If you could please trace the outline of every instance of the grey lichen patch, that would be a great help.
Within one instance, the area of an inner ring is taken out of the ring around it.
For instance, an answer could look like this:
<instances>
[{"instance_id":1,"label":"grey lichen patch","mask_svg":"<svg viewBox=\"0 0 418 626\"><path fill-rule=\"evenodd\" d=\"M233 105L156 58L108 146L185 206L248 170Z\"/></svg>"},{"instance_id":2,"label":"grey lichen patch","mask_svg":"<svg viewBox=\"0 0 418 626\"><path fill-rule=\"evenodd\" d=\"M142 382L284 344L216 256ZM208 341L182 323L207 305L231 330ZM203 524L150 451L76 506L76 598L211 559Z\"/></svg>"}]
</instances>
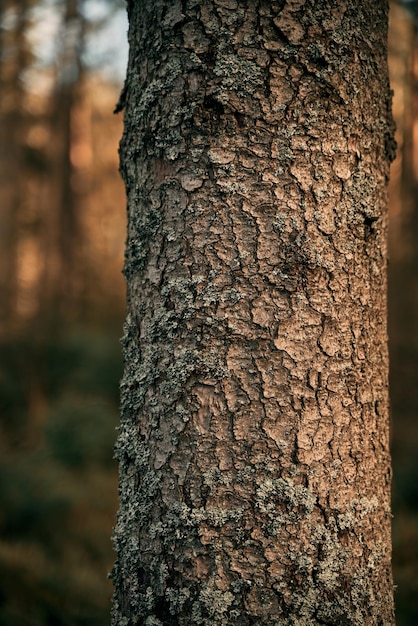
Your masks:
<instances>
[{"instance_id":1,"label":"grey lichen patch","mask_svg":"<svg viewBox=\"0 0 418 626\"><path fill-rule=\"evenodd\" d=\"M145 622L145 626L164 626L163 622L160 621L157 617L152 615L152 616L147 617Z\"/></svg>"},{"instance_id":2,"label":"grey lichen patch","mask_svg":"<svg viewBox=\"0 0 418 626\"><path fill-rule=\"evenodd\" d=\"M149 450L143 443L139 443L136 441L137 437L137 428L132 421L124 424L120 427L117 441L115 445L115 458L121 462L133 463L137 469L141 469L147 466L149 458Z\"/></svg>"},{"instance_id":3,"label":"grey lichen patch","mask_svg":"<svg viewBox=\"0 0 418 626\"><path fill-rule=\"evenodd\" d=\"M222 293L221 300L225 302L229 302L233 304L235 304L239 302L244 296L240 291L235 288L230 288L232 289L227 290Z\"/></svg>"},{"instance_id":4,"label":"grey lichen patch","mask_svg":"<svg viewBox=\"0 0 418 626\"><path fill-rule=\"evenodd\" d=\"M318 524L315 528L312 537L313 544L316 545L320 553L320 558L317 563L314 570L314 579L321 588L328 592L333 592L341 586L341 574L345 571L347 563L350 557L350 553L349 549L342 545L338 538L338 534L336 528L330 528L322 524Z\"/></svg>"},{"instance_id":5,"label":"grey lichen patch","mask_svg":"<svg viewBox=\"0 0 418 626\"><path fill-rule=\"evenodd\" d=\"M294 562L297 569L297 572L302 573L311 573L313 568L314 562L313 558L304 554L300 554L302 555L297 555L297 556Z\"/></svg>"},{"instance_id":6,"label":"grey lichen patch","mask_svg":"<svg viewBox=\"0 0 418 626\"><path fill-rule=\"evenodd\" d=\"M170 610L173 615L176 615L183 607L190 598L190 593L189 589L185 588L179 590L177 589L168 587L165 592L165 594L170 604Z\"/></svg>"},{"instance_id":7,"label":"grey lichen patch","mask_svg":"<svg viewBox=\"0 0 418 626\"><path fill-rule=\"evenodd\" d=\"M166 93L174 83L178 77L182 76L183 70L182 64L178 58L174 57L169 61L171 62L163 65L159 75L154 78L141 93L139 100L137 103L137 115L141 115L149 113L151 107L160 98L162 93Z\"/></svg>"},{"instance_id":8,"label":"grey lichen patch","mask_svg":"<svg viewBox=\"0 0 418 626\"><path fill-rule=\"evenodd\" d=\"M199 369L201 362L201 357L198 351L194 349L181 348L175 351L175 357L173 363L169 367L167 371L167 380L164 385L163 393L168 393L172 396L174 389L176 393L183 384L188 380L192 373Z\"/></svg>"},{"instance_id":9,"label":"grey lichen patch","mask_svg":"<svg viewBox=\"0 0 418 626\"><path fill-rule=\"evenodd\" d=\"M243 517L244 511L241 507L237 508L225 508L210 506L205 508L193 509L190 514L190 519L193 523L200 524L204 523L209 525L214 528L218 528L223 526L228 522L232 521L239 522Z\"/></svg>"},{"instance_id":10,"label":"grey lichen patch","mask_svg":"<svg viewBox=\"0 0 418 626\"><path fill-rule=\"evenodd\" d=\"M218 624L221 619L223 622L227 619L226 614L234 601L234 595L229 591L223 591L212 581L202 587L200 594L200 599L210 617L214 619Z\"/></svg>"},{"instance_id":11,"label":"grey lichen patch","mask_svg":"<svg viewBox=\"0 0 418 626\"><path fill-rule=\"evenodd\" d=\"M314 508L316 501L316 496L307 488L299 484L295 484L291 478L280 479L267 479L262 482L256 492L256 504L260 511L264 513L276 514L278 511L278 506L283 504L286 519L297 521L301 516L305 517L311 514Z\"/></svg>"},{"instance_id":12,"label":"grey lichen patch","mask_svg":"<svg viewBox=\"0 0 418 626\"><path fill-rule=\"evenodd\" d=\"M166 309L165 307L161 306L154 311L152 317L144 326L143 335L153 343L155 342L172 338L176 336L179 323L178 318L175 312Z\"/></svg>"},{"instance_id":13,"label":"grey lichen patch","mask_svg":"<svg viewBox=\"0 0 418 626\"><path fill-rule=\"evenodd\" d=\"M127 246L125 254L125 262L124 273L127 280L133 277L134 274L144 269L149 251L149 242L151 238L155 236L161 223L161 214L154 208L145 208L143 199L139 198L135 200L136 209L131 218L134 228L128 233Z\"/></svg>"},{"instance_id":14,"label":"grey lichen patch","mask_svg":"<svg viewBox=\"0 0 418 626\"><path fill-rule=\"evenodd\" d=\"M253 95L256 91L264 89L264 83L265 71L254 62L244 59L232 54L219 55L213 73L221 79L221 86L219 89L219 96L226 99L228 91L233 90L240 97L244 97L249 95Z\"/></svg>"},{"instance_id":15,"label":"grey lichen patch","mask_svg":"<svg viewBox=\"0 0 418 626\"><path fill-rule=\"evenodd\" d=\"M168 513L166 520L167 523L174 528L181 528L185 529L193 527L196 528L220 528L230 521L241 521L245 511L241 508L224 508L215 506L211 506L195 508L189 507L185 502L175 504Z\"/></svg>"},{"instance_id":16,"label":"grey lichen patch","mask_svg":"<svg viewBox=\"0 0 418 626\"><path fill-rule=\"evenodd\" d=\"M174 161L186 150L186 144L179 128L162 128L154 136L154 141L155 153L163 155L170 161Z\"/></svg>"},{"instance_id":17,"label":"grey lichen patch","mask_svg":"<svg viewBox=\"0 0 418 626\"><path fill-rule=\"evenodd\" d=\"M202 372L208 377L213 378L216 380L224 380L230 377L230 373L226 363L226 358L222 352L213 347L204 355L202 355L201 364Z\"/></svg>"},{"instance_id":18,"label":"grey lichen patch","mask_svg":"<svg viewBox=\"0 0 418 626\"><path fill-rule=\"evenodd\" d=\"M199 279L195 277L192 278L180 277L171 278L162 286L161 293L162 296L173 304L177 314L181 314L183 320L187 319L191 316L195 309L195 295L196 287L199 283Z\"/></svg>"},{"instance_id":19,"label":"grey lichen patch","mask_svg":"<svg viewBox=\"0 0 418 626\"><path fill-rule=\"evenodd\" d=\"M291 594L290 599L293 609L293 614L289 619L284 622L287 626L310 626L317 623L314 617L318 602L318 593L314 586L305 588L304 593L295 593Z\"/></svg>"},{"instance_id":20,"label":"grey lichen patch","mask_svg":"<svg viewBox=\"0 0 418 626\"><path fill-rule=\"evenodd\" d=\"M220 469L216 467L214 468L209 468L203 475L204 483L210 487L215 487L220 484L225 485L229 485L233 481L232 477L226 472L220 470Z\"/></svg>"},{"instance_id":21,"label":"grey lichen patch","mask_svg":"<svg viewBox=\"0 0 418 626\"><path fill-rule=\"evenodd\" d=\"M381 504L376 496L372 496L370 499L366 497L352 500L349 507L345 513L342 513L337 516L337 523L339 528L344 529L353 529L359 521L373 513L381 507Z\"/></svg>"}]
</instances>

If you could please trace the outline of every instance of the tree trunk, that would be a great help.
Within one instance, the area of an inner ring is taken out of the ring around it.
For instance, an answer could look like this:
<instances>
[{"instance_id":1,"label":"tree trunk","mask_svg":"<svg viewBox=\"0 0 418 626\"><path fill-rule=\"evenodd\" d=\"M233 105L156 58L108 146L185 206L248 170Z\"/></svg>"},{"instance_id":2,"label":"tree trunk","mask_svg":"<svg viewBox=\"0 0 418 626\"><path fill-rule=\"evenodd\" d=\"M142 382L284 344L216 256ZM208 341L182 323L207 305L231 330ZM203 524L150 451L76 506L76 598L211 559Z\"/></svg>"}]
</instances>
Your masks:
<instances>
[{"instance_id":1,"label":"tree trunk","mask_svg":"<svg viewBox=\"0 0 418 626\"><path fill-rule=\"evenodd\" d=\"M0 85L2 97L0 112L0 187L1 191L0 206L0 332L8 334L12 321L16 320L18 293L18 246L20 233L25 179L28 174L23 152L24 135L27 118L25 107L25 93L23 79L24 71L28 68L27 32L30 26L29 5L28 0L20 0L15 8L16 23L7 32L1 25L0 44ZM7 13L13 11L14 7L0 3L0 22L6 21Z\"/></svg>"},{"instance_id":2,"label":"tree trunk","mask_svg":"<svg viewBox=\"0 0 418 626\"><path fill-rule=\"evenodd\" d=\"M387 11L386 1L350 0L336 2L240 0L144 0L130 3L130 57L126 87L125 129L121 150L121 167L127 190L129 220L125 272L128 285L128 311L124 340L126 367L122 385L122 420L117 449L121 472L119 516L114 538L119 557L113 572L116 591L112 624L120 626L201 625L394 625L390 551L390 467L388 433L386 302L386 189L393 144L386 57Z\"/></svg>"},{"instance_id":3,"label":"tree trunk","mask_svg":"<svg viewBox=\"0 0 418 626\"><path fill-rule=\"evenodd\" d=\"M48 207L45 215L44 242L46 260L43 279L40 284L39 300L41 304L39 316L43 321L48 317L55 321L61 317L78 318L82 305L82 273L80 269L80 259L83 254L83 233L80 226L81 218L80 214L85 207L85 191L77 169L77 117L83 97L85 71L82 56L85 47L86 21L84 13L84 0L65 0L60 35L60 47L57 63L56 83L52 101L51 122L51 129L54 139L50 152L53 170L52 179L54 183L50 200L53 210Z\"/></svg>"}]
</instances>

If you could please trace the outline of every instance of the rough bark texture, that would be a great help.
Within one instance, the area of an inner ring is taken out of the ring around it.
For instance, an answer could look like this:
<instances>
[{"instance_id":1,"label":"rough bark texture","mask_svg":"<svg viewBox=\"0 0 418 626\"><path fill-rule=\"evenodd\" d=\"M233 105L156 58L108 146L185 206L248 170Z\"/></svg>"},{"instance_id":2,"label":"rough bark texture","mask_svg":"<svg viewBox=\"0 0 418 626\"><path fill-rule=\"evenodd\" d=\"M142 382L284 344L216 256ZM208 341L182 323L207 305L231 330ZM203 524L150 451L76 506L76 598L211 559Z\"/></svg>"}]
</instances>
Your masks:
<instances>
[{"instance_id":1,"label":"rough bark texture","mask_svg":"<svg viewBox=\"0 0 418 626\"><path fill-rule=\"evenodd\" d=\"M123 174L128 194L129 224L125 271L128 285L128 312L124 339L126 366L122 387L122 419L117 451L121 469L120 510L115 535L118 559L113 572L115 589L114 626L207 625L394 625L390 560L390 519L386 321L386 186L393 147L386 59L386 1L248 0L140 0L130 2L130 57L126 88L125 131L121 150Z\"/></svg>"}]
</instances>

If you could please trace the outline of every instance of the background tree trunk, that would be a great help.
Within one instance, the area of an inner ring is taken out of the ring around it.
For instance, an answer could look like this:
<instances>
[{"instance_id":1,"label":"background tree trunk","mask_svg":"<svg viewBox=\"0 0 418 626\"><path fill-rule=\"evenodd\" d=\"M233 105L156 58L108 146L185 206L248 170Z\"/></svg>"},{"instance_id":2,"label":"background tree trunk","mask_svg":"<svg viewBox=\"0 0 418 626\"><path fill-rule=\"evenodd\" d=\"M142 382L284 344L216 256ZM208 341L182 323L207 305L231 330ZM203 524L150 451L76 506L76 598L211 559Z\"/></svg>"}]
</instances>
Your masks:
<instances>
[{"instance_id":1,"label":"background tree trunk","mask_svg":"<svg viewBox=\"0 0 418 626\"><path fill-rule=\"evenodd\" d=\"M17 307L18 234L22 227L21 218L23 199L23 182L27 173L27 165L22 147L22 141L27 120L24 113L24 90L23 85L24 73L28 66L30 57L26 42L27 32L30 25L29 12L30 7L28 0L21 0L17 3L15 23L7 37L3 31L0 35L0 82L2 89L2 99L0 111L3 117L0 127L0 186L1 190L0 217L0 248L1 252L0 267L0 324L2 329L9 319L17 315ZM2 2L0 6L0 21L5 20L11 7Z\"/></svg>"},{"instance_id":2,"label":"background tree trunk","mask_svg":"<svg viewBox=\"0 0 418 626\"><path fill-rule=\"evenodd\" d=\"M393 146L386 58L387 2L352 1L325 3L296 0L276 2L224 0L146 0L130 3L130 54L124 136L121 149L122 171L127 190L129 218L125 273L128 285L128 313L124 338L126 367L122 387L122 420L118 446L121 504L114 540L119 556L112 575L116 584L113 625L310 625L319 624L394 625L390 552L390 464L388 446L386 299L386 187Z\"/></svg>"}]
</instances>

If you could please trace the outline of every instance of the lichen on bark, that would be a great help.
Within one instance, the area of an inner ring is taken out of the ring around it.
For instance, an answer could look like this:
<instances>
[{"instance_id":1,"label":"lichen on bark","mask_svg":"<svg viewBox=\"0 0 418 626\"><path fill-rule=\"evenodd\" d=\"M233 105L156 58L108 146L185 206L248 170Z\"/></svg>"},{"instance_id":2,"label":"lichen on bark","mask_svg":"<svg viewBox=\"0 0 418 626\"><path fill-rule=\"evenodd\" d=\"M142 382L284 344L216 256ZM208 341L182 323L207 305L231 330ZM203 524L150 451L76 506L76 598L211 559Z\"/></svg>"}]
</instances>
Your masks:
<instances>
[{"instance_id":1,"label":"lichen on bark","mask_svg":"<svg viewBox=\"0 0 418 626\"><path fill-rule=\"evenodd\" d=\"M114 540L117 553L113 626L206 625L312 626L323 623L356 626L394 625L390 553L390 535L386 317L386 194L392 131L386 61L387 3L348 0L339 2L238 0L143 0L130 3L130 56L126 86L125 130L121 146L121 168L128 196L128 232L125 271L128 289L128 309L124 340L126 368L122 384L122 418L116 453L120 463L120 507Z\"/></svg>"}]
</instances>

